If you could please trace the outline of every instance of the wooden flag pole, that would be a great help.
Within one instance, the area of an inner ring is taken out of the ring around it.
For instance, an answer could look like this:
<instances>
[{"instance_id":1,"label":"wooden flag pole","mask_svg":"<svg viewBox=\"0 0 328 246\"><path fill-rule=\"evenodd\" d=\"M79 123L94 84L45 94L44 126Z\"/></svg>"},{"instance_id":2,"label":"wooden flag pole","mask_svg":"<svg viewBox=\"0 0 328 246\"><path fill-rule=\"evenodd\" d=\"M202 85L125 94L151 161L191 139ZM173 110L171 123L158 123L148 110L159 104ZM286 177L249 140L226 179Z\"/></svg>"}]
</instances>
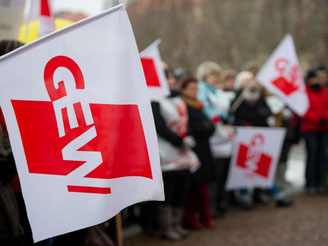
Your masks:
<instances>
[{"instance_id":1,"label":"wooden flag pole","mask_svg":"<svg viewBox=\"0 0 328 246\"><path fill-rule=\"evenodd\" d=\"M115 217L115 222L116 236L116 240L117 246L123 246L123 242L122 227L122 219L121 212L119 212Z\"/></svg>"}]
</instances>

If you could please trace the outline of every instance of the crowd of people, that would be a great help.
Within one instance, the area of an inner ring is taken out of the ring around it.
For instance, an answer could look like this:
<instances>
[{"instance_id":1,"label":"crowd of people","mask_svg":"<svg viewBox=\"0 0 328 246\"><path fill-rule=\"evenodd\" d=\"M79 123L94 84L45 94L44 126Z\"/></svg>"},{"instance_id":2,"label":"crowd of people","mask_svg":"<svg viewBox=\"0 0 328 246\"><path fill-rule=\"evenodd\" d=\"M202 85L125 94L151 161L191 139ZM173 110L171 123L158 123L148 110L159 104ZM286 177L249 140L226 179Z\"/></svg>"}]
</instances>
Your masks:
<instances>
[{"instance_id":1,"label":"crowd of people","mask_svg":"<svg viewBox=\"0 0 328 246\"><path fill-rule=\"evenodd\" d=\"M297 143L304 137L307 155L305 176L306 180L305 190L311 194L322 192L327 188L328 166L328 93L327 68L322 65L308 71L305 77L306 89L310 104L309 109L303 117L298 117L282 102L259 84L255 78L258 68L252 65L243 71L238 72L232 69L223 69L216 63L207 61L199 65L195 76L183 69L172 70L166 66L165 71L170 92L169 96L151 102L158 140L165 195L165 202L147 202L138 204L140 215L138 219L145 233L150 234L159 231L162 237L172 240L179 240L188 236L189 230L199 230L214 227L214 218L224 217L227 210L231 207L247 210L253 209L256 203L267 203L272 199L278 207L289 207L294 202L286 198L281 187L286 186L285 173L289 150L293 143ZM231 158L234 150L233 143L236 126L261 127L285 127L287 131L278 165L276 181L271 189L242 189L227 192L225 188ZM32 238L13 158L3 116L1 112L0 146L0 245L32 245ZM85 245L86 239L85 232L75 232L73 237L65 237L43 241L39 245L61 245L61 242L72 240L76 243L81 240L78 245ZM0 46L0 56L23 45L15 41L1 41ZM99 229L94 228L91 232L100 236Z\"/></svg>"},{"instance_id":2,"label":"crowd of people","mask_svg":"<svg viewBox=\"0 0 328 246\"><path fill-rule=\"evenodd\" d=\"M309 99L309 108L304 116L299 117L279 99L264 88L256 79L258 67L252 66L245 70L238 73L231 69L223 69L214 62L206 61L197 67L196 76L182 69L171 70L164 64L169 87L171 92L169 96L152 102L154 118L159 141L159 146L165 193L165 202L153 202L141 204L141 224L146 233L151 234L155 231L159 231L162 237L171 240L178 240L186 237L187 233L186 229L197 229L210 228L214 226L213 218L222 217L231 206L246 210L254 208L256 203L264 204L274 200L277 207L288 207L293 205L293 201L285 197L283 189L288 183L285 179L285 175L289 151L293 143L299 143L300 139L304 136L307 156L305 178L306 182L305 191L312 194L324 191L327 187L328 147L326 143L327 139L328 115L328 100L326 94L328 92L327 69L323 66L308 71L305 77L306 89ZM284 127L287 131L280 156L274 185L269 189L256 188L251 190L246 188L227 192L225 188L230 162L233 152L233 143L236 126L257 127Z\"/></svg>"}]
</instances>

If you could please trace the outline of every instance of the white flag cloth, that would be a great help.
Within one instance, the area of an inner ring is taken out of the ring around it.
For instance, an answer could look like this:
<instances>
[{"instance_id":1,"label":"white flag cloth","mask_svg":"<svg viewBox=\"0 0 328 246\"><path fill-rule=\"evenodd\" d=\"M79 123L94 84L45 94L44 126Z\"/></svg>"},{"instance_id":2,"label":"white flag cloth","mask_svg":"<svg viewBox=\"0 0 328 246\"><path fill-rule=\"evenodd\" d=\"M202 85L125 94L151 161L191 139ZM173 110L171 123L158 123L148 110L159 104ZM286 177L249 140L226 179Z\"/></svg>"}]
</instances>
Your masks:
<instances>
[{"instance_id":1,"label":"white flag cloth","mask_svg":"<svg viewBox=\"0 0 328 246\"><path fill-rule=\"evenodd\" d=\"M302 74L297 57L294 44L292 37L288 33L284 38L269 58L256 76L257 80L267 88L271 92L280 98L296 113L300 116L304 115L308 109L309 105L309 102Z\"/></svg>"},{"instance_id":2,"label":"white flag cloth","mask_svg":"<svg viewBox=\"0 0 328 246\"><path fill-rule=\"evenodd\" d=\"M0 1L0 40L7 39L13 39L13 40L17 39L18 34L20 25L22 24L25 4L25 0L2 0L4 1Z\"/></svg>"},{"instance_id":3,"label":"white flag cloth","mask_svg":"<svg viewBox=\"0 0 328 246\"><path fill-rule=\"evenodd\" d=\"M164 70L162 66L162 61L158 47L161 41L157 40L150 45L140 53L141 60L143 67L149 94L150 99L157 99L162 98L170 94L165 74Z\"/></svg>"},{"instance_id":4,"label":"white flag cloth","mask_svg":"<svg viewBox=\"0 0 328 246\"><path fill-rule=\"evenodd\" d=\"M284 138L286 132L284 128L251 127L238 127L234 142L234 153L231 162L226 186L226 190L230 190L242 188L252 188L256 187L271 188L274 181L276 168L278 163Z\"/></svg>"},{"instance_id":5,"label":"white flag cloth","mask_svg":"<svg viewBox=\"0 0 328 246\"><path fill-rule=\"evenodd\" d=\"M30 0L30 7L26 20L28 21L26 22L38 20L39 22L39 37L41 37L54 31L55 31L54 17L51 0Z\"/></svg>"},{"instance_id":6,"label":"white flag cloth","mask_svg":"<svg viewBox=\"0 0 328 246\"><path fill-rule=\"evenodd\" d=\"M147 200L164 200L164 195L155 127L139 55L131 26L124 6L120 5L101 14L84 20L47 36L0 58L0 69L1 77L0 104L4 114L15 159L34 239L37 241L104 222L118 213L122 209L135 203Z\"/></svg>"}]
</instances>

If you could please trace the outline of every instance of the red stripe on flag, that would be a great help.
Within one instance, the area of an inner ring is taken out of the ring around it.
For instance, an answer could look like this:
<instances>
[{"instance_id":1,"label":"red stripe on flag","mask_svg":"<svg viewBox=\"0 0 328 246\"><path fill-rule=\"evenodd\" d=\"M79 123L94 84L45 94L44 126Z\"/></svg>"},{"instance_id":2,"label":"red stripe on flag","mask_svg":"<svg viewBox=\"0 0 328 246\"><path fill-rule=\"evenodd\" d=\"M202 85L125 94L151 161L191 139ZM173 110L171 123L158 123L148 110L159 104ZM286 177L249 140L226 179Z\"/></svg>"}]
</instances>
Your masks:
<instances>
[{"instance_id":1,"label":"red stripe on flag","mask_svg":"<svg viewBox=\"0 0 328 246\"><path fill-rule=\"evenodd\" d=\"M49 17L51 16L50 12L50 8L48 0L40 0L40 14L41 16L45 16Z\"/></svg>"},{"instance_id":2,"label":"red stripe on flag","mask_svg":"<svg viewBox=\"0 0 328 246\"><path fill-rule=\"evenodd\" d=\"M67 185L68 191L71 192L87 193L102 194L110 194L111 192L111 188L109 187L105 188L101 187L95 187L79 186Z\"/></svg>"}]
</instances>

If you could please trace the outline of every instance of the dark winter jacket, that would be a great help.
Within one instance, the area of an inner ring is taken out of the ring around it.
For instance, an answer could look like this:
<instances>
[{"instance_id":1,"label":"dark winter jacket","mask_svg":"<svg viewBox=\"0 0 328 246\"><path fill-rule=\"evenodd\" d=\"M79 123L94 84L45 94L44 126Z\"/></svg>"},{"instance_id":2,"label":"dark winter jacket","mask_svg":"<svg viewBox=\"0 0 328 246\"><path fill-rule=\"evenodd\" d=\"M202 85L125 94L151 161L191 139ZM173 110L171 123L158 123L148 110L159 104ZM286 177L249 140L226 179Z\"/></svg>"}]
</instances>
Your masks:
<instances>
[{"instance_id":1,"label":"dark winter jacket","mask_svg":"<svg viewBox=\"0 0 328 246\"><path fill-rule=\"evenodd\" d=\"M211 180L213 168L213 161L212 154L210 149L209 140L210 136L214 133L215 129L214 125L206 116L201 108L197 109L189 104L185 101L187 105L189 119L188 124L196 143L196 145L193 149L199 159L201 163L200 167L193 176L194 176L194 181L203 183L207 183Z\"/></svg>"},{"instance_id":2,"label":"dark winter jacket","mask_svg":"<svg viewBox=\"0 0 328 246\"><path fill-rule=\"evenodd\" d=\"M260 97L256 102L250 103L245 100L243 101L234 113L234 122L233 124L237 126L252 126L267 127L268 125L267 120L272 114L270 109L266 102L263 93L262 95L262 92ZM236 94L236 98L238 98L241 93L241 91L240 91ZM233 105L233 104L235 100L234 100L231 105Z\"/></svg>"}]
</instances>

